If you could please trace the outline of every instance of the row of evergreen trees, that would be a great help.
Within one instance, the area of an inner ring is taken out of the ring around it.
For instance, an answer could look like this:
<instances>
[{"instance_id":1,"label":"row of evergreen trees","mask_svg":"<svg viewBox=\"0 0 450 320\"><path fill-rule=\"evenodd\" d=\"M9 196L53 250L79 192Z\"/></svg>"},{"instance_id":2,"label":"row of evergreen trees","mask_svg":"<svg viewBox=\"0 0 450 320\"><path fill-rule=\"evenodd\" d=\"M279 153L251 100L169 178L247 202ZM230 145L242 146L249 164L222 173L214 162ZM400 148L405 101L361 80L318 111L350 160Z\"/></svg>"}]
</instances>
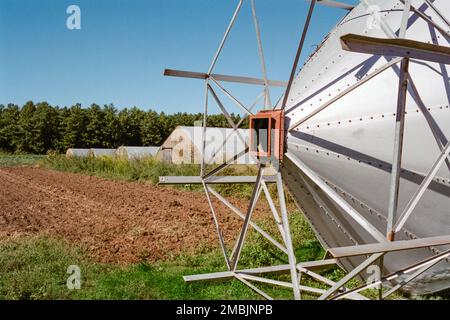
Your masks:
<instances>
[{"instance_id":1,"label":"row of evergreen trees","mask_svg":"<svg viewBox=\"0 0 450 320\"><path fill-rule=\"evenodd\" d=\"M12 104L5 106L0 104L0 149L9 152L21 152L39 154L43 154L51 150L64 152L69 148L116 148L122 145L135 146L159 146L178 125L191 126L197 121L202 120L203 114L199 113L195 114L181 113L171 114L159 113L153 110L145 111L135 108L118 110L112 105L101 106L93 104L88 108L83 108L78 104L68 107L54 107L45 102L35 104L30 101L22 107ZM210 115L207 120L208 126L219 127L229 127L228 123L224 115ZM239 122L240 116L232 114L234 122Z\"/></svg>"}]
</instances>

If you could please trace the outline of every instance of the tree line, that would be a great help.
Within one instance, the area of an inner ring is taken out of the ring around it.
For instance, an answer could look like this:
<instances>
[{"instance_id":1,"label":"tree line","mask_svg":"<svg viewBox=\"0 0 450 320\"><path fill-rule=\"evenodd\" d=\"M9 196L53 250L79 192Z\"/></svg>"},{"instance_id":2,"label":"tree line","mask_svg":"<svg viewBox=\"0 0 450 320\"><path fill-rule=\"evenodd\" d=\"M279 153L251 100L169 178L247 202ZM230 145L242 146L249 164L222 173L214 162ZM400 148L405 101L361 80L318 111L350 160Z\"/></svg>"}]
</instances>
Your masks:
<instances>
[{"instance_id":1,"label":"tree line","mask_svg":"<svg viewBox=\"0 0 450 320\"><path fill-rule=\"evenodd\" d=\"M51 150L64 153L68 148L116 148L122 145L133 146L160 146L177 125L193 126L194 122L203 120L203 113L182 113L168 114L152 110L144 111L136 107L118 110L113 104L101 106L94 104L87 108L83 108L79 103L69 107L52 106L45 102L35 103L30 101L21 107L15 104L0 105L0 150L11 152L18 152L38 154L44 154ZM224 115L209 115L207 119L208 126L215 127L230 127ZM235 124L241 119L240 115L230 114ZM247 127L247 121L243 121L242 127Z\"/></svg>"}]
</instances>

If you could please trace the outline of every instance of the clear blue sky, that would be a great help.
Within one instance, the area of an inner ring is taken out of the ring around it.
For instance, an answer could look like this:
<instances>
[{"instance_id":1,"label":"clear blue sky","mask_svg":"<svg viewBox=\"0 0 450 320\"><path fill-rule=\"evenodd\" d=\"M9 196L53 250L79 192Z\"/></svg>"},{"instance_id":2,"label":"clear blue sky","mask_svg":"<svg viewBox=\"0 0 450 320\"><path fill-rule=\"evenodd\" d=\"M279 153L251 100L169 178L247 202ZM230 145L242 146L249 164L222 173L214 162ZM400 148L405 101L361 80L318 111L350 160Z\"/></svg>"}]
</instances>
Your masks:
<instances>
[{"instance_id":1,"label":"clear blue sky","mask_svg":"<svg viewBox=\"0 0 450 320\"><path fill-rule=\"evenodd\" d=\"M17 0L0 0L0 104L15 103L22 105L28 100L48 102L53 105L63 106L78 103L88 107L91 103L105 104L112 103L119 108L137 106L145 110L150 108L171 113L180 111L201 112L203 108L203 81L197 80L162 77L163 68L170 68L206 72L236 4L235 0ZM284 80L288 78L292 62L309 3L304 0L256 0L268 68L269 79ZM260 77L260 68L249 2L246 0L215 72ZM343 10L319 6L313 17L313 28L306 43L306 48L309 52L339 20L345 14ZM73 3L81 8L81 30L70 30L66 29L67 7ZM257 89L247 85L241 86L228 85L244 103L249 103L255 95ZM273 101L279 97L279 91L274 93ZM347 0L351 4L357 1Z\"/></svg>"}]
</instances>

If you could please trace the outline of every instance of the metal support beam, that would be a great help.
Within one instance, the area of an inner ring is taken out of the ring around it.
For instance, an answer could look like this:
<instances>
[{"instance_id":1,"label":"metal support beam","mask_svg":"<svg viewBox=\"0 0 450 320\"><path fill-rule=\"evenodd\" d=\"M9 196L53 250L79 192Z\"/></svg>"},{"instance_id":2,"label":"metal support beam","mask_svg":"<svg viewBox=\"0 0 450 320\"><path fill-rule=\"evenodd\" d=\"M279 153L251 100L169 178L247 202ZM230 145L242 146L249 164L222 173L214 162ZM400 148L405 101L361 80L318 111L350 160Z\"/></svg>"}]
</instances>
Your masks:
<instances>
[{"instance_id":1,"label":"metal support beam","mask_svg":"<svg viewBox=\"0 0 450 320\"><path fill-rule=\"evenodd\" d=\"M408 83L411 89L417 100L417 104L419 108L427 123L440 151L443 152L444 150L445 144L447 140L443 132L440 130L435 121L430 114L423 100L420 95L416 86L410 74L408 74ZM450 171L450 162L448 158L445 160L448 168Z\"/></svg>"},{"instance_id":2,"label":"metal support beam","mask_svg":"<svg viewBox=\"0 0 450 320\"><path fill-rule=\"evenodd\" d=\"M180 77L184 78L199 79L205 80L212 76L214 78L218 81L226 82L247 84L254 85L265 85L266 83L264 79L249 77L229 75L218 74L214 74L209 75L206 73L179 70L169 69L164 69L164 76ZM275 87L287 87L287 82L285 81L271 80L267 79L267 85Z\"/></svg>"},{"instance_id":3,"label":"metal support beam","mask_svg":"<svg viewBox=\"0 0 450 320\"><path fill-rule=\"evenodd\" d=\"M427 4L440 18L447 26L448 27L450 27L450 23L448 19L436 8L432 1L428 0L424 0Z\"/></svg>"},{"instance_id":4,"label":"metal support beam","mask_svg":"<svg viewBox=\"0 0 450 320\"><path fill-rule=\"evenodd\" d=\"M405 38L407 29L408 23L411 7L411 0L404 0L404 8L401 23L399 35L399 38Z\"/></svg>"},{"instance_id":5,"label":"metal support beam","mask_svg":"<svg viewBox=\"0 0 450 320\"><path fill-rule=\"evenodd\" d=\"M252 184L256 182L256 176L211 176L203 180L207 184L240 184L245 183ZM174 185L175 184L202 184L202 177L198 176L159 176L159 183L162 184ZM265 175L263 178L266 183L272 183L276 182L276 175Z\"/></svg>"},{"instance_id":6,"label":"metal support beam","mask_svg":"<svg viewBox=\"0 0 450 320\"><path fill-rule=\"evenodd\" d=\"M389 290L383 295L383 299L387 297L402 287L416 278L435 265L444 259L450 256L450 249L445 252L440 254L436 257L429 259L424 262L420 263L413 267L409 268L405 271L397 272L392 275L387 276L386 279L390 281L394 279L394 275L397 277L403 274L406 274L415 270L418 270L400 282Z\"/></svg>"},{"instance_id":7,"label":"metal support beam","mask_svg":"<svg viewBox=\"0 0 450 320\"><path fill-rule=\"evenodd\" d=\"M223 272L218 272L212 273L183 276L184 282L208 281L217 281L228 280L233 278L235 272L229 271L225 271ZM242 273L254 275L263 274L265 273L284 274L288 272L290 268L289 264L280 265L274 266L245 269L237 270L236 273Z\"/></svg>"},{"instance_id":8,"label":"metal support beam","mask_svg":"<svg viewBox=\"0 0 450 320\"><path fill-rule=\"evenodd\" d=\"M208 95L209 89L208 91L209 86L208 81L207 79L205 82L205 91L204 110L202 128L202 157L201 162L200 175L202 176L204 175L205 167L205 159L206 139L207 118L208 112Z\"/></svg>"},{"instance_id":9,"label":"metal support beam","mask_svg":"<svg viewBox=\"0 0 450 320\"><path fill-rule=\"evenodd\" d=\"M379 276L380 281L383 276L384 260L384 256L382 256L379 260L378 266L380 271ZM379 282L381 282L377 287L378 291L378 300L383 300L383 283L381 281Z\"/></svg>"},{"instance_id":10,"label":"metal support beam","mask_svg":"<svg viewBox=\"0 0 450 320\"><path fill-rule=\"evenodd\" d=\"M282 274L288 273L290 270L290 264L282 264L284 265L269 266L256 268L236 270L237 273L241 273L255 275L267 273ZM220 280L225 280L233 278L233 272L229 271L222 272L218 272L206 274L183 276L184 281L189 282L201 281ZM299 263L297 266L300 269L314 270L319 269L337 264L337 259L328 259L326 260L322 260Z\"/></svg>"},{"instance_id":11,"label":"metal support beam","mask_svg":"<svg viewBox=\"0 0 450 320\"><path fill-rule=\"evenodd\" d=\"M275 221L283 240L286 245L286 243L285 234L282 221L279 216L276 208L272 200L270 193L264 180L261 181L262 188L264 192L266 198Z\"/></svg>"},{"instance_id":12,"label":"metal support beam","mask_svg":"<svg viewBox=\"0 0 450 320\"><path fill-rule=\"evenodd\" d=\"M329 0L317 0L317 2L318 4L330 7L342 9L349 11L353 9L354 9L355 6L345 3L337 1Z\"/></svg>"},{"instance_id":13,"label":"metal support beam","mask_svg":"<svg viewBox=\"0 0 450 320\"><path fill-rule=\"evenodd\" d=\"M382 295L382 299L386 298L399 289L419 276L424 272L432 267L442 260L450 256L450 249L438 255L430 258L429 258L406 268L402 269L383 277L379 280L369 284L359 286L346 292L337 294L332 298L338 300L347 297L351 294L355 294L364 290L373 288L385 282L389 282L394 280L404 275L414 272Z\"/></svg>"},{"instance_id":14,"label":"metal support beam","mask_svg":"<svg viewBox=\"0 0 450 320\"><path fill-rule=\"evenodd\" d=\"M230 114L228 112L220 100L215 92L212 87L208 84L208 89L211 94L216 102L219 108L224 115L229 125L234 129L236 128L236 125L231 118ZM239 134L239 135L241 138L243 137Z\"/></svg>"},{"instance_id":15,"label":"metal support beam","mask_svg":"<svg viewBox=\"0 0 450 320\"><path fill-rule=\"evenodd\" d=\"M285 193L284 193L282 180L280 171L276 174L277 178L277 187L278 197L282 219L283 227L285 234L286 248L287 246L289 262L291 270L291 279L293 286L294 297L297 301L301 298L300 294L299 281L296 266L296 259L294 253L291 237L287 209L285 199Z\"/></svg>"},{"instance_id":16,"label":"metal support beam","mask_svg":"<svg viewBox=\"0 0 450 320\"><path fill-rule=\"evenodd\" d=\"M216 190L209 186L207 186L207 189L219 200L224 204L234 213L240 218L245 221L245 215L237 208L233 205L226 199L217 192ZM251 221L250 220L249 225L253 228L265 238L273 244L279 249L283 252L287 254L288 253L287 249L267 233L263 230L256 224Z\"/></svg>"},{"instance_id":17,"label":"metal support beam","mask_svg":"<svg viewBox=\"0 0 450 320\"><path fill-rule=\"evenodd\" d=\"M322 295L320 296L318 300L324 300L330 297L331 295L342 287L349 281L355 277L370 265L380 258L385 254L383 253L376 253L378 254L374 254L362 263L356 267L350 272L329 289Z\"/></svg>"},{"instance_id":18,"label":"metal support beam","mask_svg":"<svg viewBox=\"0 0 450 320\"><path fill-rule=\"evenodd\" d=\"M235 10L227 28L222 39L220 44L212 61L210 67L208 71L208 75L210 75L211 74L219 56L227 39L230 32L241 8L243 3L243 0L239 0L238 4Z\"/></svg>"},{"instance_id":19,"label":"metal support beam","mask_svg":"<svg viewBox=\"0 0 450 320\"><path fill-rule=\"evenodd\" d=\"M228 159L217 167L213 169L209 172L208 173L203 175L203 178L206 179L218 173L225 168L230 165L235 161L248 152L249 148L248 147L238 153L232 157Z\"/></svg>"},{"instance_id":20,"label":"metal support beam","mask_svg":"<svg viewBox=\"0 0 450 320\"><path fill-rule=\"evenodd\" d=\"M252 112L249 110L236 98L227 90L213 77L210 77L211 80L220 88L223 93L227 96L240 108L248 115L252 115Z\"/></svg>"},{"instance_id":21,"label":"metal support beam","mask_svg":"<svg viewBox=\"0 0 450 320\"><path fill-rule=\"evenodd\" d=\"M298 270L302 273L307 275L314 279L327 285L332 286L336 284L337 283L333 281L310 270L305 268L299 267L298 265ZM348 298L354 300L371 300L366 297L358 293L352 293L348 295ZM343 292L347 292L350 290L349 289L345 287L341 289L345 291Z\"/></svg>"},{"instance_id":22,"label":"metal support beam","mask_svg":"<svg viewBox=\"0 0 450 320\"><path fill-rule=\"evenodd\" d=\"M267 278L244 274L245 273L236 273L239 274L244 279L258 282L280 286L282 287L293 288L293 284L289 282L275 280ZM311 288L313 287L299 285L299 288L303 291L319 294L323 294L326 290L315 288Z\"/></svg>"},{"instance_id":23,"label":"metal support beam","mask_svg":"<svg viewBox=\"0 0 450 320\"><path fill-rule=\"evenodd\" d=\"M287 108L286 107L287 100L289 96L292 84L297 70L298 64L304 44L308 30L312 14L313 13L316 2L316 0L312 0L309 9L307 17L304 26L302 34L296 54L287 86L283 99L283 101L281 107L283 109Z\"/></svg>"},{"instance_id":24,"label":"metal support beam","mask_svg":"<svg viewBox=\"0 0 450 320\"><path fill-rule=\"evenodd\" d=\"M419 41L403 39L391 39L370 37L354 34L348 34L341 37L342 48L347 51L369 54L373 55L392 56L414 59L446 64L450 64L450 49L449 47L432 44Z\"/></svg>"},{"instance_id":25,"label":"metal support beam","mask_svg":"<svg viewBox=\"0 0 450 320\"><path fill-rule=\"evenodd\" d=\"M236 241L234 246L230 255L230 257L232 257L234 256L236 251L237 251L239 243L239 241ZM261 188L260 186L257 190L257 192L255 198L256 199L255 206L257 201L260 197L261 193ZM245 218L244 221L245 223ZM250 221L251 223L251 218ZM245 239L244 240L245 242Z\"/></svg>"},{"instance_id":26,"label":"metal support beam","mask_svg":"<svg viewBox=\"0 0 450 320\"><path fill-rule=\"evenodd\" d=\"M378 253L384 253L408 250L422 248L445 245L450 245L450 235L445 236L440 236L409 240L401 240L383 243L376 243L353 246L333 248L330 248L326 251L329 253L336 259L350 257L366 255Z\"/></svg>"},{"instance_id":27,"label":"metal support beam","mask_svg":"<svg viewBox=\"0 0 450 320\"><path fill-rule=\"evenodd\" d=\"M245 148L249 148L245 140L237 129L239 127L235 124L227 110L222 103L215 92L212 87L208 84L208 88L210 92L229 124L234 130L234 132L237 132L237 134L241 141L245 147Z\"/></svg>"},{"instance_id":28,"label":"metal support beam","mask_svg":"<svg viewBox=\"0 0 450 320\"><path fill-rule=\"evenodd\" d=\"M393 156L389 197L388 211L387 230L386 232L388 240L394 240L395 233L393 229L397 214L398 200L399 196L400 178L403 144L404 129L406 105L406 101L408 82L408 73L409 59L406 58L402 60L399 78L398 95L395 131Z\"/></svg>"},{"instance_id":29,"label":"metal support beam","mask_svg":"<svg viewBox=\"0 0 450 320\"><path fill-rule=\"evenodd\" d=\"M410 200L407 205L394 227L394 232L400 231L403 226L412 213L417 204L425 192L435 176L437 172L445 160L446 160L450 153L450 142L448 142L444 149L436 161L427 175L423 180L421 184L414 194Z\"/></svg>"},{"instance_id":30,"label":"metal support beam","mask_svg":"<svg viewBox=\"0 0 450 320\"><path fill-rule=\"evenodd\" d=\"M270 91L269 85L267 77L267 72L266 65L263 48L262 45L261 34L259 25L257 17L256 10L255 1L251 0L251 5L253 20L255 28L256 37L258 45L258 51L260 59L261 65L264 84L264 98L265 96L264 103L266 109L270 107L271 106Z\"/></svg>"},{"instance_id":31,"label":"metal support beam","mask_svg":"<svg viewBox=\"0 0 450 320\"><path fill-rule=\"evenodd\" d=\"M243 226L237 242L236 243L236 249L233 253L231 260L231 264L232 272L236 270L245 238L247 234L249 223L253 212L256 205L258 192L260 187L260 182L262 178L264 170L264 166L260 166L258 172L251 199L249 204L247 210Z\"/></svg>"},{"instance_id":32,"label":"metal support beam","mask_svg":"<svg viewBox=\"0 0 450 320\"><path fill-rule=\"evenodd\" d=\"M427 15L425 14L421 11L416 8L412 5L411 6L411 10L416 14L419 16L428 23L434 26L444 37L448 38L449 34L446 30L439 25ZM405 1L406 0L400 0L404 5Z\"/></svg>"},{"instance_id":33,"label":"metal support beam","mask_svg":"<svg viewBox=\"0 0 450 320\"><path fill-rule=\"evenodd\" d=\"M228 141L232 136L239 128L243 122L244 120L248 118L248 115L244 115L239 121L236 125L236 128L231 131L233 132L230 132L223 142L219 150L221 150L225 146ZM262 92L262 93L258 95L250 107L249 110L251 112L255 106L256 106L260 99L264 96L264 92ZM210 161L211 163L212 158L213 160L217 154L215 151L211 156L209 163Z\"/></svg>"},{"instance_id":34,"label":"metal support beam","mask_svg":"<svg viewBox=\"0 0 450 320\"><path fill-rule=\"evenodd\" d=\"M263 291L258 288L245 279L242 275L238 274L235 274L235 278L242 282L250 288L268 300L274 300L274 299Z\"/></svg>"},{"instance_id":35,"label":"metal support beam","mask_svg":"<svg viewBox=\"0 0 450 320\"><path fill-rule=\"evenodd\" d=\"M337 264L338 260L333 258L332 259L328 259L320 260L313 261L301 262L297 264L297 268L302 268L310 270L320 270L325 269Z\"/></svg>"},{"instance_id":36,"label":"metal support beam","mask_svg":"<svg viewBox=\"0 0 450 320\"><path fill-rule=\"evenodd\" d=\"M203 181L203 186L211 212L218 237L221 249L224 256L225 260L228 270L231 270L231 266L230 261L228 258L224 241L223 237L217 217L213 206L210 197L209 192L205 183Z\"/></svg>"},{"instance_id":37,"label":"metal support beam","mask_svg":"<svg viewBox=\"0 0 450 320\"><path fill-rule=\"evenodd\" d=\"M183 278L185 282L195 282L200 281L205 282L230 280L234 278L238 275L245 279L270 284L277 285L290 288L294 288L292 282L279 281L262 277L256 275L260 275L268 273L275 274L285 274L290 272L290 267L289 263L284 265L238 270L234 272L230 271L184 276ZM336 283L304 267L300 267L301 264L298 264L298 270L325 284L332 286ZM329 260L308 262L304 265L311 265L313 269L316 264L334 265L337 260L331 259ZM299 285L300 290L314 293L323 294L326 290ZM369 299L357 293L353 293L348 296L349 299L360 300L367 300ZM348 291L350 289L344 288Z\"/></svg>"}]
</instances>

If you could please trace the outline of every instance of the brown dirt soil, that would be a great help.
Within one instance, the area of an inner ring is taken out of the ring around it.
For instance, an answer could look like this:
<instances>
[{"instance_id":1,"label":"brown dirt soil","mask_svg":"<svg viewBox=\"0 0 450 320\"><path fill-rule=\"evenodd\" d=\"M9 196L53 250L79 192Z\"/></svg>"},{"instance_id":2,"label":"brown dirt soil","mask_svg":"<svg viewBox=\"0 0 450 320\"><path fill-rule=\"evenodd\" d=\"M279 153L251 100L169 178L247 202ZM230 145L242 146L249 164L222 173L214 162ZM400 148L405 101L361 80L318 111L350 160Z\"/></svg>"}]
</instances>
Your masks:
<instances>
[{"instance_id":1,"label":"brown dirt soil","mask_svg":"<svg viewBox=\"0 0 450 320\"><path fill-rule=\"evenodd\" d=\"M61 237L72 243L81 244L96 261L121 264L132 263L144 260L153 261L166 258L184 252L191 252L203 246L217 246L217 235L204 193L186 191L136 182L121 182L77 174L59 172L32 167L0 168L0 241L27 234L45 234ZM213 200L226 242L230 244L240 230L242 222L220 204ZM263 201L255 212L255 217L266 215L269 210ZM231 202L242 210L247 205L247 201L233 198Z\"/></svg>"}]
</instances>

